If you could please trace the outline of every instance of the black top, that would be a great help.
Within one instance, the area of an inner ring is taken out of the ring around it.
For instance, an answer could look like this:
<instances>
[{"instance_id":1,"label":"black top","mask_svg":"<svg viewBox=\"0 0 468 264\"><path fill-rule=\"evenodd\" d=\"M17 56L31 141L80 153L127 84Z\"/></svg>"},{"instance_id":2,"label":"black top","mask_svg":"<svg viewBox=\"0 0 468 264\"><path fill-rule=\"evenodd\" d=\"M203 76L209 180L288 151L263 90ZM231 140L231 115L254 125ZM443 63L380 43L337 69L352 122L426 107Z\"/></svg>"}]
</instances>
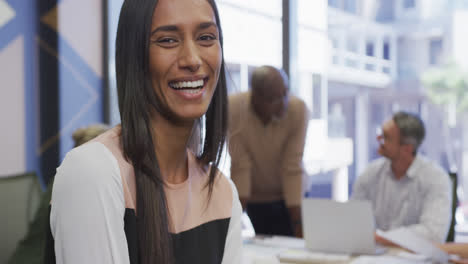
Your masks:
<instances>
[{"instance_id":1,"label":"black top","mask_svg":"<svg viewBox=\"0 0 468 264\"><path fill-rule=\"evenodd\" d=\"M229 226L230 218L211 221L189 230L176 234L172 234L173 244L175 255L175 264L217 264L222 262L224 251L224 247ZM124 228L128 246L130 260L130 264L139 264L137 225L137 218L133 209L126 208L124 219ZM54 240L50 228L49 223L47 226L47 236L45 260L44 264L55 264ZM49 211L50 214L50 206Z\"/></svg>"}]
</instances>

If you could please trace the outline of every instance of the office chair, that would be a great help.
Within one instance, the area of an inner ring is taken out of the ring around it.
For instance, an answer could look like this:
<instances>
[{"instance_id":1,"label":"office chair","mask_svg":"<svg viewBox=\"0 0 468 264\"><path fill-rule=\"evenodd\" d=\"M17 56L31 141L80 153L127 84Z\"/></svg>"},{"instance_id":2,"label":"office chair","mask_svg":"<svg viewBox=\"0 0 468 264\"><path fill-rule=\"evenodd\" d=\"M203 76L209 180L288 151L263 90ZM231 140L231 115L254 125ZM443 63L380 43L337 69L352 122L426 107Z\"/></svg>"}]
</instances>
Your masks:
<instances>
[{"instance_id":1,"label":"office chair","mask_svg":"<svg viewBox=\"0 0 468 264\"><path fill-rule=\"evenodd\" d=\"M451 213L452 217L451 222L449 227L449 231L446 240L446 242L454 242L455 238L455 231L456 219L455 215L458 204L457 188L458 182L457 177L457 173L455 172L449 172L450 182L451 180L452 194L452 209Z\"/></svg>"},{"instance_id":2,"label":"office chair","mask_svg":"<svg viewBox=\"0 0 468 264\"><path fill-rule=\"evenodd\" d=\"M0 208L2 208L0 220L0 263L7 263L7 261L15 249L18 243L25 235L37 209L42 191L37 175L34 173L27 173L0 177Z\"/></svg>"}]
</instances>

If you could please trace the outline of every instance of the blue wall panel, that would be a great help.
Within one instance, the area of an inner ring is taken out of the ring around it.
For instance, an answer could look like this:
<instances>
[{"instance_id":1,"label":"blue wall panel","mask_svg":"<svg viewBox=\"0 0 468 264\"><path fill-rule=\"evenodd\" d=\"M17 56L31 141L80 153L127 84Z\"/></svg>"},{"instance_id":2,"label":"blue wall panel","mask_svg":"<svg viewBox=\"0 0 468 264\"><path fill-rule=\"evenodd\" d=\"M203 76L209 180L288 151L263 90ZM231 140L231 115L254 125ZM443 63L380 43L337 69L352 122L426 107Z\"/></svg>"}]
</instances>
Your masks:
<instances>
[{"instance_id":1,"label":"blue wall panel","mask_svg":"<svg viewBox=\"0 0 468 264\"><path fill-rule=\"evenodd\" d=\"M60 94L60 125L61 129L60 150L60 160L63 160L64 156L73 146L72 133L77 129L91 124L103 122L103 116L102 111L103 107L102 102L103 92L102 87L103 81L70 46L65 39L59 36L60 61L59 66L60 76L59 80Z\"/></svg>"},{"instance_id":2,"label":"blue wall panel","mask_svg":"<svg viewBox=\"0 0 468 264\"><path fill-rule=\"evenodd\" d=\"M39 167L37 147L38 146L37 129L38 124L37 111L37 94L35 81L37 78L37 63L35 51L36 45L35 41L37 16L36 13L36 1L24 0L10 0L5 2L15 11L15 17L2 27L0 27L0 51L8 45L15 39L21 35L24 39L24 81L25 131L25 135L26 171L39 171Z\"/></svg>"}]
</instances>

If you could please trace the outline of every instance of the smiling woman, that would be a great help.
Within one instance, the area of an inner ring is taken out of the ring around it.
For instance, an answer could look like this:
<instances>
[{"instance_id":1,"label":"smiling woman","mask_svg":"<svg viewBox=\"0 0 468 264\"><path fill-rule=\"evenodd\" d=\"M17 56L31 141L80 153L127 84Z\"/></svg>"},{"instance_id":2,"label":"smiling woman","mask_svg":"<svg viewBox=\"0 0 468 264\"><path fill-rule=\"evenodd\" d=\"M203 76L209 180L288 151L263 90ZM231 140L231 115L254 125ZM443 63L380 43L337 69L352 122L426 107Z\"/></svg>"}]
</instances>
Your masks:
<instances>
[{"instance_id":1,"label":"smiling woman","mask_svg":"<svg viewBox=\"0 0 468 264\"><path fill-rule=\"evenodd\" d=\"M204 114L210 103L219 78L222 60L222 52L218 27L214 12L207 0L192 1L188 4L184 1L160 1L154 12L151 29L151 44L149 50L149 67L151 74L151 80L157 96L165 103L166 112L172 112L173 117L183 120L191 120Z\"/></svg>"},{"instance_id":2,"label":"smiling woman","mask_svg":"<svg viewBox=\"0 0 468 264\"><path fill-rule=\"evenodd\" d=\"M122 6L116 40L116 76L121 124L88 143L69 152L56 173L51 204L49 252L47 263L70 263L239 263L241 255L240 204L237 191L231 181L219 172L218 166L225 139L227 122L226 91L220 22L215 2L211 0L126 0ZM204 140L199 140L204 131L198 131L198 127L206 127ZM199 151L190 150L194 142Z\"/></svg>"}]
</instances>

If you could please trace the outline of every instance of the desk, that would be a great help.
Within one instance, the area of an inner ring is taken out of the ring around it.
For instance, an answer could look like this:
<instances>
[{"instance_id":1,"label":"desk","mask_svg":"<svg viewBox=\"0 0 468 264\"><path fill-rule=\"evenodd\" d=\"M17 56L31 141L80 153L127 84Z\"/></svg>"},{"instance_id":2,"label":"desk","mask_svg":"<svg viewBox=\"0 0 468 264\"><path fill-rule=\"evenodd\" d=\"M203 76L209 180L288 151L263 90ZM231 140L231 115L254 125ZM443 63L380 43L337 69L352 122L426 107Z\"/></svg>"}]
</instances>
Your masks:
<instances>
[{"instance_id":1,"label":"desk","mask_svg":"<svg viewBox=\"0 0 468 264\"><path fill-rule=\"evenodd\" d=\"M277 256L282 252L289 250L287 249L305 250L299 248L301 243L304 243L302 239L289 238L282 242L286 242L286 244L290 244L290 246L280 245L274 245L271 243L265 243L261 242L261 239L245 240L244 243L244 249L242 263L245 264L285 264L291 262L280 262ZM324 255L324 259L322 260L318 258L311 262L302 262L305 263L315 263L338 264L349 264L354 261L355 264L358 259L360 264L369 263L396 263L395 261L388 258L394 258L401 254L408 254L409 257L415 256L401 249L391 248L383 255L377 257L381 258L376 261L375 257L369 256L370 259L366 259L361 256L354 256L356 255L346 257L345 255L322 254L318 253L318 255ZM419 260L420 259L402 259L397 263L426 263L430 264L431 262Z\"/></svg>"}]
</instances>

